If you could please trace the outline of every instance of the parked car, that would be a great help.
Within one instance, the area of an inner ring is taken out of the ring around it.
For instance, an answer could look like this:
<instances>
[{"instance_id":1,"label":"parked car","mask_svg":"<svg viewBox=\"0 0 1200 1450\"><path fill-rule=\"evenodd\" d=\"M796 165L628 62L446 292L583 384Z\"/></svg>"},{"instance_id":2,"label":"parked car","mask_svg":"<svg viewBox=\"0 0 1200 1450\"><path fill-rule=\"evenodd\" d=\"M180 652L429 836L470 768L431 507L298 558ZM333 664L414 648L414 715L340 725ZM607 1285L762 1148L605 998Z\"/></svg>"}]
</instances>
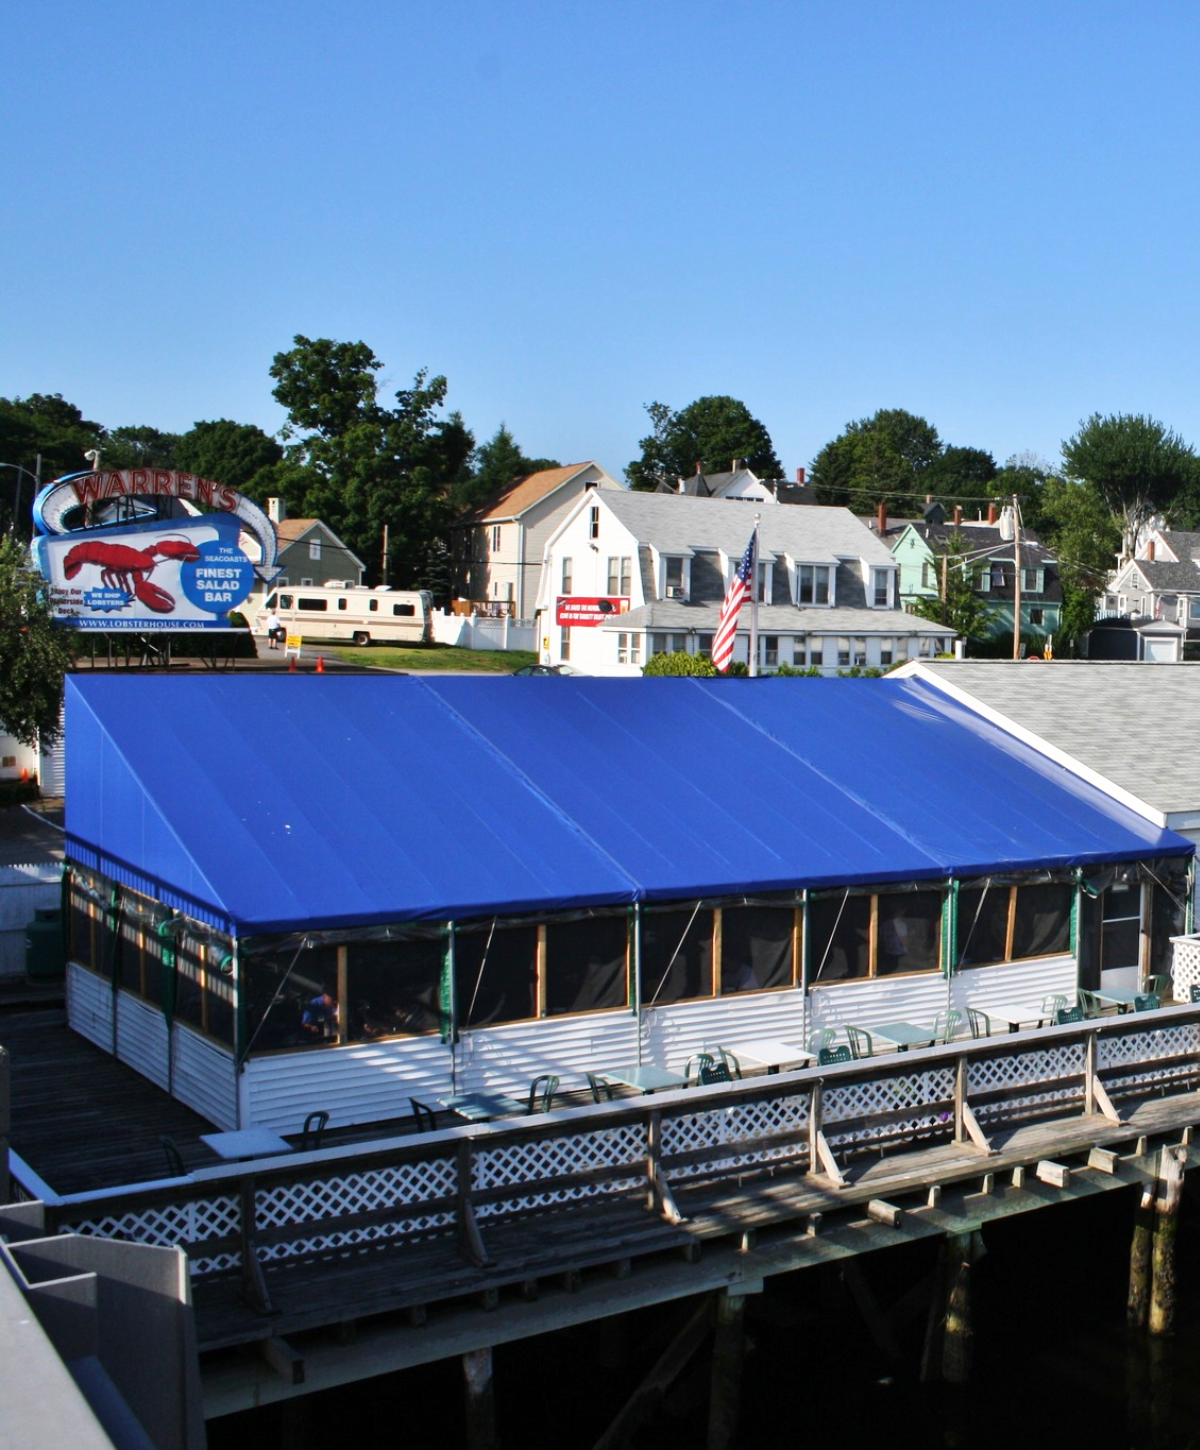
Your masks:
<instances>
[{"instance_id":1,"label":"parked car","mask_svg":"<svg viewBox=\"0 0 1200 1450\"><path fill-rule=\"evenodd\" d=\"M568 664L561 664L553 665L537 663L520 667L512 672L514 676L546 676L559 675L563 676L572 675L578 676L585 673Z\"/></svg>"}]
</instances>

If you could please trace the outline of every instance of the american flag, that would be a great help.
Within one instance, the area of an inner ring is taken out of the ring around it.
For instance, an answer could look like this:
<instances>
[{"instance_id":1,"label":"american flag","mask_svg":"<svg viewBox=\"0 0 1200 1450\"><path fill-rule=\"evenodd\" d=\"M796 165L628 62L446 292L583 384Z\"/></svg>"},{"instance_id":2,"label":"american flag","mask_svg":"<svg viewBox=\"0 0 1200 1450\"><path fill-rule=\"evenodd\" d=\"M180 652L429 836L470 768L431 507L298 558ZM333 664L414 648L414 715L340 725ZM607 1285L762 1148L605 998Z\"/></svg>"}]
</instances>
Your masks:
<instances>
[{"instance_id":1,"label":"american flag","mask_svg":"<svg viewBox=\"0 0 1200 1450\"><path fill-rule=\"evenodd\" d=\"M738 616L744 600L750 595L755 568L757 533L756 529L752 535L725 597L717 630L714 636L711 657L714 667L722 673L726 673L732 660Z\"/></svg>"}]
</instances>

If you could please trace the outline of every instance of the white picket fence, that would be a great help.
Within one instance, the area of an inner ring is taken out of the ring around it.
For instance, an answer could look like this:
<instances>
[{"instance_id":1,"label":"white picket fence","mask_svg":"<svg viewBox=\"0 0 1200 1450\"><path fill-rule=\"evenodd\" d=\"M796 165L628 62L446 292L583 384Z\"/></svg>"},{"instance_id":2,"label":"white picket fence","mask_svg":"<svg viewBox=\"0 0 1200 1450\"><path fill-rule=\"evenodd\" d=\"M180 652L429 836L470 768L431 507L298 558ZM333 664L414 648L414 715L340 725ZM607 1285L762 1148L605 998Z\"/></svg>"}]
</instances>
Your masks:
<instances>
[{"instance_id":1,"label":"white picket fence","mask_svg":"<svg viewBox=\"0 0 1200 1450\"><path fill-rule=\"evenodd\" d=\"M510 650L537 650L536 622L529 620L458 615L436 610L432 615L434 641L438 644L483 650L505 651Z\"/></svg>"}]
</instances>

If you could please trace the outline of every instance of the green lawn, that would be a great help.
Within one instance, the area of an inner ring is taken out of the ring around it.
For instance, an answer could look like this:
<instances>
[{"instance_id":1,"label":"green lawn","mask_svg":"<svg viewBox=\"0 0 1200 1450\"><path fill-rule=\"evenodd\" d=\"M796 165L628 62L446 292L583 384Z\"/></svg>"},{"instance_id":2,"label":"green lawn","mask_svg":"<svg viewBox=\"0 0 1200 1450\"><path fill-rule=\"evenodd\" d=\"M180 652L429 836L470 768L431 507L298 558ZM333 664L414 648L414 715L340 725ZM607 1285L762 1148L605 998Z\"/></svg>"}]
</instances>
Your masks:
<instances>
[{"instance_id":1,"label":"green lawn","mask_svg":"<svg viewBox=\"0 0 1200 1450\"><path fill-rule=\"evenodd\" d=\"M392 647L384 645L371 645L366 647L338 646L336 652L338 658L350 663L411 672L468 671L482 673L507 674L524 665L537 662L536 652L522 650L486 651L439 645L420 647Z\"/></svg>"}]
</instances>

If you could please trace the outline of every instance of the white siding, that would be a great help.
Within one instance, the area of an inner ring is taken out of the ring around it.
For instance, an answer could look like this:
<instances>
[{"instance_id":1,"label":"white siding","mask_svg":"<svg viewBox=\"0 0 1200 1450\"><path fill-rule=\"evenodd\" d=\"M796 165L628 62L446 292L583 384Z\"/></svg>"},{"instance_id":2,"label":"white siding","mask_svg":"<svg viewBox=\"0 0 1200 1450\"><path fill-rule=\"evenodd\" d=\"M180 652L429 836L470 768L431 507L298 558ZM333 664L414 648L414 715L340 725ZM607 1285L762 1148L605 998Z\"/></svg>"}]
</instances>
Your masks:
<instances>
[{"instance_id":1,"label":"white siding","mask_svg":"<svg viewBox=\"0 0 1200 1450\"><path fill-rule=\"evenodd\" d=\"M615 1011L496 1026L465 1033L459 1046L458 1073L459 1087L467 1091L492 1089L518 1096L526 1094L534 1077L549 1071L560 1077L561 1091L587 1091L586 1073L630 1063L637 1057L636 1023L629 1011Z\"/></svg>"},{"instance_id":2,"label":"white siding","mask_svg":"<svg viewBox=\"0 0 1200 1450\"><path fill-rule=\"evenodd\" d=\"M172 1035L173 1067L173 1096L223 1130L231 1130L237 1127L237 1093L233 1054L229 1049L180 1024L175 1024Z\"/></svg>"},{"instance_id":3,"label":"white siding","mask_svg":"<svg viewBox=\"0 0 1200 1450\"><path fill-rule=\"evenodd\" d=\"M932 1022L937 1013L950 1005L950 984L939 972L916 975L867 979L813 987L811 994L811 1027L839 1029L846 1022L869 1029L872 1022L903 1020L921 1025Z\"/></svg>"},{"instance_id":4,"label":"white siding","mask_svg":"<svg viewBox=\"0 0 1200 1450\"><path fill-rule=\"evenodd\" d=\"M971 1006L987 1011L989 1003L994 1006L1037 1004L1050 993L1062 994L1074 1001L1078 979L1076 963L1073 955L1065 954L1060 956L1036 958L1005 964L964 969L953 980L953 1005L960 1007Z\"/></svg>"},{"instance_id":5,"label":"white siding","mask_svg":"<svg viewBox=\"0 0 1200 1450\"><path fill-rule=\"evenodd\" d=\"M802 1044L805 1033L804 995L798 990L746 994L644 1009L642 1061L680 1071L691 1054L753 1038L771 1038Z\"/></svg>"},{"instance_id":6,"label":"white siding","mask_svg":"<svg viewBox=\"0 0 1200 1450\"><path fill-rule=\"evenodd\" d=\"M74 963L67 963L66 991L68 1026L105 1051L111 1053L113 1049L112 991L110 986L98 976Z\"/></svg>"},{"instance_id":7,"label":"white siding","mask_svg":"<svg viewBox=\"0 0 1200 1450\"><path fill-rule=\"evenodd\" d=\"M155 1005L142 1001L122 991L117 998L117 1058L132 1067L165 1091L169 1090L169 1046L166 1020L161 1010Z\"/></svg>"}]
</instances>

